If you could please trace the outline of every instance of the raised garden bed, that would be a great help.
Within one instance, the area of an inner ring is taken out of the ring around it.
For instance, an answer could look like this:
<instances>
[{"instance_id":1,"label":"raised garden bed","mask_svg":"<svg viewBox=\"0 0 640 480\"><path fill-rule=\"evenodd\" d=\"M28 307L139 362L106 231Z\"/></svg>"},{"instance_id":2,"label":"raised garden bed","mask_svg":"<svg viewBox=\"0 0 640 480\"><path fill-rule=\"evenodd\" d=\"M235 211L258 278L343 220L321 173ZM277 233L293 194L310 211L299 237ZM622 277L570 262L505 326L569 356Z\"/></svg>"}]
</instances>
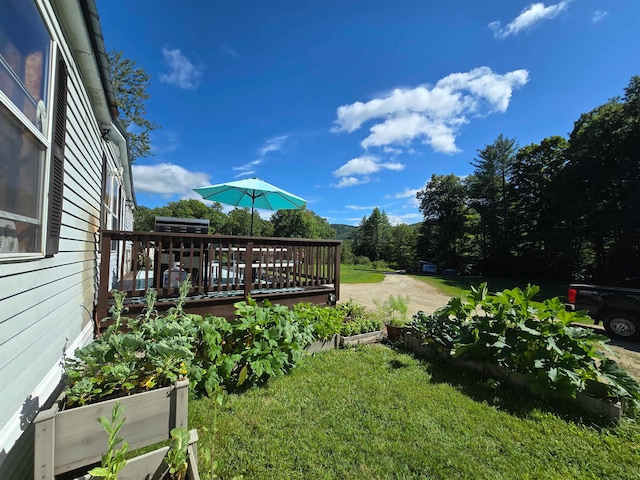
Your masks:
<instances>
[{"instance_id":1,"label":"raised garden bed","mask_svg":"<svg viewBox=\"0 0 640 480\"><path fill-rule=\"evenodd\" d=\"M455 366L480 372L489 377L507 382L511 385L523 388L528 388L528 382L525 374L512 371L495 364L473 361L450 357L450 350L441 346L433 344L423 344L420 339L406 332L404 345L407 350L412 351L415 355L423 358L432 359L436 358ZM624 413L624 404L620 402L614 402L602 399L578 392L576 396L576 402L583 408L611 420L619 421ZM605 386L596 382L591 382L591 389L595 390Z\"/></svg>"},{"instance_id":2,"label":"raised garden bed","mask_svg":"<svg viewBox=\"0 0 640 480\"><path fill-rule=\"evenodd\" d=\"M132 450L168 440L172 429L178 427L187 427L189 381L183 379L172 386L64 410L64 395L51 408L40 412L34 421L35 427L34 478L52 480L56 475L77 470L97 463L107 448L107 436L99 420L99 416L110 417L114 404L120 402L126 420L120 432ZM129 460L119 475L119 480L161 479L163 459L168 447ZM197 433L192 430L189 449L191 480L198 480L196 449Z\"/></svg>"},{"instance_id":3,"label":"raised garden bed","mask_svg":"<svg viewBox=\"0 0 640 480\"><path fill-rule=\"evenodd\" d=\"M340 347L353 346L364 344L379 343L384 337L384 332L381 330L376 330L378 331L369 332L351 336L340 336Z\"/></svg>"},{"instance_id":4,"label":"raised garden bed","mask_svg":"<svg viewBox=\"0 0 640 480\"><path fill-rule=\"evenodd\" d=\"M338 348L340 339L339 335L336 334L324 340L318 340L306 346L305 349L307 352L311 354L334 349Z\"/></svg>"}]
</instances>

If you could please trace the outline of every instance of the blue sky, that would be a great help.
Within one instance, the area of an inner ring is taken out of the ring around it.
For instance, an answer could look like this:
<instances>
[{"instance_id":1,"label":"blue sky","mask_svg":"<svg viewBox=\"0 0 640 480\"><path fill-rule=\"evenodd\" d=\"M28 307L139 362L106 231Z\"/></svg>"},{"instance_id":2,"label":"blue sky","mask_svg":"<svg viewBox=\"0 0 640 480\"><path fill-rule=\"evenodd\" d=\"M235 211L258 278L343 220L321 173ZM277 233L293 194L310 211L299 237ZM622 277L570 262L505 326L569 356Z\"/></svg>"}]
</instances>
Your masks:
<instances>
[{"instance_id":1,"label":"blue sky","mask_svg":"<svg viewBox=\"0 0 640 480\"><path fill-rule=\"evenodd\" d=\"M640 0L580 0L537 3L513 0L352 0L152 1L97 0L107 50L120 49L151 75L146 116L163 127L151 134L153 156L138 159L132 170L138 204L153 208L183 198L198 198L192 188L255 176L308 200L307 207L332 223L356 224L375 207L385 210L393 224L421 221L414 194L435 174L470 175L476 153L502 133L522 146L553 135L567 136L580 115L622 93L632 75L640 74ZM272 212L260 212L267 219Z\"/></svg>"}]
</instances>

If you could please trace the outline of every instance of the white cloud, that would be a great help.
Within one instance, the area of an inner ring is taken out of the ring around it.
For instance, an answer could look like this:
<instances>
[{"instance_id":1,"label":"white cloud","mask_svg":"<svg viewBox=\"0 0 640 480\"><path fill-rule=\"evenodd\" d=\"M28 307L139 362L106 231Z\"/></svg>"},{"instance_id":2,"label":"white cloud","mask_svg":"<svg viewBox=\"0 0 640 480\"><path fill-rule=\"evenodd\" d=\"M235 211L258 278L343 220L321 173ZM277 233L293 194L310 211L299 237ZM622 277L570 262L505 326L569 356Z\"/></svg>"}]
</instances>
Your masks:
<instances>
[{"instance_id":1,"label":"white cloud","mask_svg":"<svg viewBox=\"0 0 640 480\"><path fill-rule=\"evenodd\" d=\"M371 181L369 177L358 178L356 177L342 177L337 184L331 184L332 187L339 188L350 187L362 184L368 183Z\"/></svg>"},{"instance_id":2,"label":"white cloud","mask_svg":"<svg viewBox=\"0 0 640 480\"><path fill-rule=\"evenodd\" d=\"M591 20L593 24L598 23L605 18L608 14L608 12L604 11L595 11L593 15Z\"/></svg>"},{"instance_id":3,"label":"white cloud","mask_svg":"<svg viewBox=\"0 0 640 480\"><path fill-rule=\"evenodd\" d=\"M377 208L377 206L376 205L372 206L368 206L350 205L346 205L345 208L352 210L366 210L371 211L375 208Z\"/></svg>"},{"instance_id":4,"label":"white cloud","mask_svg":"<svg viewBox=\"0 0 640 480\"><path fill-rule=\"evenodd\" d=\"M421 189L417 189L405 188L405 190L399 193L394 194L394 195L387 196L384 198L416 198L416 196L417 192Z\"/></svg>"},{"instance_id":5,"label":"white cloud","mask_svg":"<svg viewBox=\"0 0 640 480\"><path fill-rule=\"evenodd\" d=\"M268 139L262 147L258 151L258 157L257 159L239 166L232 167L232 170L239 172L234 178L247 177L256 173L256 167L264 162L266 156L269 152L280 151L286 139L289 138L289 135L282 135Z\"/></svg>"},{"instance_id":6,"label":"white cloud","mask_svg":"<svg viewBox=\"0 0 640 480\"><path fill-rule=\"evenodd\" d=\"M468 122L471 115L480 116L506 111L514 90L526 84L528 80L528 71L523 69L510 72L503 75L495 73L488 67L480 67L467 72L452 74L438 81L434 87L423 85L413 88L395 89L385 96L365 102L356 102L352 104L340 106L337 110L337 117L332 132L353 132L361 128L363 124L372 120L377 121L370 129L370 134L361 143L362 148L377 147L387 148L391 145L408 145L416 139L421 139L424 144L429 144L436 151L446 153L454 153L458 151L455 141L459 128Z\"/></svg>"},{"instance_id":7,"label":"white cloud","mask_svg":"<svg viewBox=\"0 0 640 480\"><path fill-rule=\"evenodd\" d=\"M220 46L220 48L223 52L232 57L239 57L239 55L237 51L231 47L225 44L224 44Z\"/></svg>"},{"instance_id":8,"label":"white cloud","mask_svg":"<svg viewBox=\"0 0 640 480\"><path fill-rule=\"evenodd\" d=\"M379 172L384 169L396 171L404 170L405 165L398 163L381 163L378 158L373 156L364 156L349 160L348 162L333 172L336 177L344 177L358 175L368 175Z\"/></svg>"},{"instance_id":9,"label":"white cloud","mask_svg":"<svg viewBox=\"0 0 640 480\"><path fill-rule=\"evenodd\" d=\"M179 49L171 50L163 48L162 52L171 72L167 74L161 74L159 78L163 82L177 86L183 89L195 89L199 85L202 74L202 68L194 66Z\"/></svg>"},{"instance_id":10,"label":"white cloud","mask_svg":"<svg viewBox=\"0 0 640 480\"><path fill-rule=\"evenodd\" d=\"M277 151L281 149L283 144L288 137L289 139L289 135L280 135L282 136L277 136L267 140L264 146L259 149L259 153L262 158L268 153L273 151Z\"/></svg>"},{"instance_id":11,"label":"white cloud","mask_svg":"<svg viewBox=\"0 0 640 480\"><path fill-rule=\"evenodd\" d=\"M402 215L393 213L388 213L387 215L391 225L408 224L408 225L413 224L419 222L423 220L423 216L419 213L415 213L405 214Z\"/></svg>"},{"instance_id":12,"label":"white cloud","mask_svg":"<svg viewBox=\"0 0 640 480\"><path fill-rule=\"evenodd\" d=\"M395 148L387 146L383 147L383 152L388 154L391 155L397 155L402 153L404 151L403 150L399 148Z\"/></svg>"},{"instance_id":13,"label":"white cloud","mask_svg":"<svg viewBox=\"0 0 640 480\"><path fill-rule=\"evenodd\" d=\"M232 167L232 170L240 172L234 177L236 178L243 177L247 177L255 173L255 167L261 164L264 160L258 159L247 163L243 165Z\"/></svg>"},{"instance_id":14,"label":"white cloud","mask_svg":"<svg viewBox=\"0 0 640 480\"><path fill-rule=\"evenodd\" d=\"M571 0L567 0L545 7L544 3L535 3L528 6L513 20L503 28L500 21L491 22L488 26L494 33L494 38L503 39L511 35L515 35L524 30L531 29L535 25L542 21L554 18L567 9L568 5Z\"/></svg>"},{"instance_id":15,"label":"white cloud","mask_svg":"<svg viewBox=\"0 0 640 480\"><path fill-rule=\"evenodd\" d=\"M160 130L151 133L151 150L154 155L160 155L176 151L180 144L180 135L167 130Z\"/></svg>"},{"instance_id":16,"label":"white cloud","mask_svg":"<svg viewBox=\"0 0 640 480\"><path fill-rule=\"evenodd\" d=\"M408 200L403 208L418 208L420 204L416 196L417 192L421 189L413 189L408 187L403 191L398 193L384 196L388 199L408 199Z\"/></svg>"},{"instance_id":17,"label":"white cloud","mask_svg":"<svg viewBox=\"0 0 640 480\"><path fill-rule=\"evenodd\" d=\"M133 165L132 168L133 179L136 192L160 195L167 198L177 194L182 198L198 198L197 194L193 195L192 189L211 184L209 175L203 172L190 171L178 165L167 163L162 163L153 165Z\"/></svg>"}]
</instances>

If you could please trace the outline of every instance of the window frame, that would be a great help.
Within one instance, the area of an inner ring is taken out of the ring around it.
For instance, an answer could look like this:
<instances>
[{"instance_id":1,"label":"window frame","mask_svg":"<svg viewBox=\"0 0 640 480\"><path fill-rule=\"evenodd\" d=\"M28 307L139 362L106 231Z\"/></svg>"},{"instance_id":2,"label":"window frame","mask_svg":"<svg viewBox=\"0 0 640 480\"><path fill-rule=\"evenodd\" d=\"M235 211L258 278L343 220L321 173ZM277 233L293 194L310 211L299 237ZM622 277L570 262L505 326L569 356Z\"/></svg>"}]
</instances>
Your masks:
<instances>
[{"instance_id":1,"label":"window frame","mask_svg":"<svg viewBox=\"0 0 640 480\"><path fill-rule=\"evenodd\" d=\"M59 99L57 94L59 83L65 81L65 96L68 96L67 78L68 74L65 64L64 69L65 78L60 78L59 66L61 62L65 63L60 46L57 42L38 2L31 0L38 14L42 25L47 32L49 37L48 54L48 61L43 63L43 77L46 82L45 94L46 98L46 115L41 131L13 101L0 89L0 109L5 110L0 114L8 116L8 122L14 122L31 136L36 147L41 150L39 162L38 194L37 207L38 219L21 215L8 211L0 210L0 217L32 224L39 225L39 238L37 251L28 252L0 253L0 263L21 260L41 259L58 252L57 243L51 251L49 236L51 207L50 202L52 177L54 168L54 154L56 110ZM65 122L66 124L66 111L68 99L64 98Z\"/></svg>"}]
</instances>

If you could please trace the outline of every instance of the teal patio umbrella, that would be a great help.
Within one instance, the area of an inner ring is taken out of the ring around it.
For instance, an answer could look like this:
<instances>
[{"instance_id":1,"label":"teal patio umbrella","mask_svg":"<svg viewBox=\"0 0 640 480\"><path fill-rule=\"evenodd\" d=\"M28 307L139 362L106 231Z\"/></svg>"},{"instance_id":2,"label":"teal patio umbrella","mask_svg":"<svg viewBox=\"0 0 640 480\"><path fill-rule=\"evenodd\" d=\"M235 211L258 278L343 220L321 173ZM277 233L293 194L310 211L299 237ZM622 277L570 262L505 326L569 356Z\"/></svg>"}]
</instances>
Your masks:
<instances>
[{"instance_id":1,"label":"teal patio umbrella","mask_svg":"<svg viewBox=\"0 0 640 480\"><path fill-rule=\"evenodd\" d=\"M201 195L204 199L230 205L251 208L251 220L250 235L253 235L253 218L254 208L270 210L291 209L303 208L306 204L306 200L288 192L257 178L250 178L246 179L192 189Z\"/></svg>"}]
</instances>

